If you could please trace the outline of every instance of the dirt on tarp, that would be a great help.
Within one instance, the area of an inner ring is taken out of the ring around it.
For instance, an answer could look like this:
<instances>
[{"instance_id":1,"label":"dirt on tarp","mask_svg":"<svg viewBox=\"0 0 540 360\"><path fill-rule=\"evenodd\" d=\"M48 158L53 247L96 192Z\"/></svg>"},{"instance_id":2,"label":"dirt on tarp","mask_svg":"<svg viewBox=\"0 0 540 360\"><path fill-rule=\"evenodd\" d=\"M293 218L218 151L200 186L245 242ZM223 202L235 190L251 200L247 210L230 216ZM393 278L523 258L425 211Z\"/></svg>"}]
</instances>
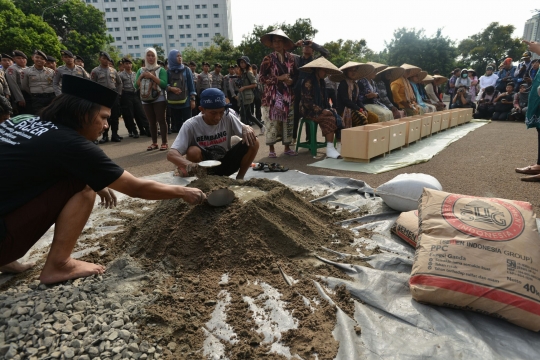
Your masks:
<instances>
[{"instance_id":1,"label":"dirt on tarp","mask_svg":"<svg viewBox=\"0 0 540 360\"><path fill-rule=\"evenodd\" d=\"M190 186L199 188L206 192L229 186L255 187L267 193L246 202L237 198L231 205L219 209L206 204L190 206L181 200L167 200L162 202L148 215L131 223L124 234L119 236L109 251L116 253L125 251L151 268L160 267L171 275L164 282L155 285L160 295L159 299L147 309L147 317L140 320L143 336L163 344L173 342L178 345L171 358L206 358L203 348L212 330L208 325L218 301L227 297L224 320L235 334L228 340L219 340L225 356L232 359L283 359L288 358L271 350L271 345L277 341L289 347L292 357L296 354L304 358L334 359L339 345L331 333L335 326L335 309L318 294L314 281L321 283L319 276L347 277L341 271L316 259L314 255L318 253L324 257L321 247L332 248L338 243L342 249L353 242L353 232L334 223L344 216L334 213L328 207L309 203L306 194L296 192L278 182L258 178L243 182L227 178L210 176L193 182ZM271 302L283 304L283 309L294 322L282 330L273 320L269 306ZM327 293L351 317L354 311L348 290L338 289ZM269 339L257 322L261 316L274 328L273 337ZM277 298L272 298L270 289L277 290Z\"/></svg>"}]
</instances>

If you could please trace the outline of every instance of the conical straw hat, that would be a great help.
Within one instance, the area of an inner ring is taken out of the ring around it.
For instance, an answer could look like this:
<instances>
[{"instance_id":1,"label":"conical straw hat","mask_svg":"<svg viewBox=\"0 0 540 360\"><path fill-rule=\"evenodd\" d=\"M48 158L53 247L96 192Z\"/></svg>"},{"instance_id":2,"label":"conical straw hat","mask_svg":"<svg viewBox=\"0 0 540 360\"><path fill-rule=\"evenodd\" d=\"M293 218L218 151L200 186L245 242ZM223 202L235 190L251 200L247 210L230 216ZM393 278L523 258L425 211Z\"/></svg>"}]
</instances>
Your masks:
<instances>
[{"instance_id":1,"label":"conical straw hat","mask_svg":"<svg viewBox=\"0 0 540 360\"><path fill-rule=\"evenodd\" d=\"M392 82L403 76L406 70L401 67L400 67L391 66L387 68L378 72L376 76L376 80L378 81L386 78L386 74L390 74L389 77L389 82Z\"/></svg>"},{"instance_id":2,"label":"conical straw hat","mask_svg":"<svg viewBox=\"0 0 540 360\"><path fill-rule=\"evenodd\" d=\"M435 80L434 79L431 75L426 75L422 81L425 84L429 83Z\"/></svg>"},{"instance_id":3,"label":"conical straw hat","mask_svg":"<svg viewBox=\"0 0 540 360\"><path fill-rule=\"evenodd\" d=\"M339 82L346 79L345 72L348 69L354 68L355 70L353 74L351 79L356 81L368 75L374 71L374 66L369 64L354 62L350 61L338 69L343 72L343 74L333 75L330 77L330 81Z\"/></svg>"},{"instance_id":4,"label":"conical straw hat","mask_svg":"<svg viewBox=\"0 0 540 360\"><path fill-rule=\"evenodd\" d=\"M301 71L306 72L313 72L314 69L325 69L328 75L339 75L343 73L333 64L325 58L324 57L320 57L298 69Z\"/></svg>"},{"instance_id":5,"label":"conical straw hat","mask_svg":"<svg viewBox=\"0 0 540 360\"><path fill-rule=\"evenodd\" d=\"M435 75L433 76L436 85L440 85L447 82L448 80L448 78L440 75Z\"/></svg>"},{"instance_id":6,"label":"conical straw hat","mask_svg":"<svg viewBox=\"0 0 540 360\"><path fill-rule=\"evenodd\" d=\"M294 42L280 29L277 29L265 35L260 38L261 43L270 48L273 48L272 43L272 37L274 36L278 36L284 38L285 45L284 46L285 50L290 50L294 48L295 46Z\"/></svg>"},{"instance_id":7,"label":"conical straw hat","mask_svg":"<svg viewBox=\"0 0 540 360\"><path fill-rule=\"evenodd\" d=\"M417 73L418 81L422 81L428 74L427 72L422 70L422 72L421 70L418 74Z\"/></svg>"},{"instance_id":8,"label":"conical straw hat","mask_svg":"<svg viewBox=\"0 0 540 360\"><path fill-rule=\"evenodd\" d=\"M408 78L417 74L421 71L421 68L420 68L416 66L404 63L401 66L405 71L404 77Z\"/></svg>"},{"instance_id":9,"label":"conical straw hat","mask_svg":"<svg viewBox=\"0 0 540 360\"><path fill-rule=\"evenodd\" d=\"M389 67L388 65L378 63L374 62L367 62L367 64L373 65L375 69L374 71L377 73L378 73L383 70Z\"/></svg>"}]
</instances>

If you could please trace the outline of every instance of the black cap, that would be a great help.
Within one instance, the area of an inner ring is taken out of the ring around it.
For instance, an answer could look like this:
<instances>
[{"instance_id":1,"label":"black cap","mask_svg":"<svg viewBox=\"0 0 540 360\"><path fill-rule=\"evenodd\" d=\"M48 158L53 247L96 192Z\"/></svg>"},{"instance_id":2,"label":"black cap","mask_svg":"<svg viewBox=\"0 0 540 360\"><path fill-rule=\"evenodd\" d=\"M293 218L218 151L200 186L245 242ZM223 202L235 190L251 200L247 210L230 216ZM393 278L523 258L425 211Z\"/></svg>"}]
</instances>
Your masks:
<instances>
[{"instance_id":1,"label":"black cap","mask_svg":"<svg viewBox=\"0 0 540 360\"><path fill-rule=\"evenodd\" d=\"M34 55L38 55L44 58L44 60L47 60L47 56L43 51L39 50L36 49L33 54Z\"/></svg>"},{"instance_id":2,"label":"black cap","mask_svg":"<svg viewBox=\"0 0 540 360\"><path fill-rule=\"evenodd\" d=\"M118 64L123 64L123 59L120 59L118 62Z\"/></svg>"},{"instance_id":3,"label":"black cap","mask_svg":"<svg viewBox=\"0 0 540 360\"><path fill-rule=\"evenodd\" d=\"M47 56L46 59L48 62L57 62L57 59L52 56Z\"/></svg>"},{"instance_id":4,"label":"black cap","mask_svg":"<svg viewBox=\"0 0 540 360\"><path fill-rule=\"evenodd\" d=\"M128 63L132 64L132 63L131 59L127 58L124 58L120 61L123 63Z\"/></svg>"},{"instance_id":5,"label":"black cap","mask_svg":"<svg viewBox=\"0 0 540 360\"><path fill-rule=\"evenodd\" d=\"M211 65L207 62L202 62L202 66L206 66L205 65L209 66Z\"/></svg>"},{"instance_id":6,"label":"black cap","mask_svg":"<svg viewBox=\"0 0 540 360\"><path fill-rule=\"evenodd\" d=\"M189 64L191 66L197 66L196 62L192 61L190 61Z\"/></svg>"},{"instance_id":7,"label":"black cap","mask_svg":"<svg viewBox=\"0 0 540 360\"><path fill-rule=\"evenodd\" d=\"M83 62L84 64L84 59L80 56L79 55L75 55L74 58L77 60L79 60Z\"/></svg>"},{"instance_id":8,"label":"black cap","mask_svg":"<svg viewBox=\"0 0 540 360\"><path fill-rule=\"evenodd\" d=\"M110 89L91 80L71 75L64 75L62 78L62 93L70 95L87 100L92 102L109 108L113 107L118 96L118 93L114 90Z\"/></svg>"},{"instance_id":9,"label":"black cap","mask_svg":"<svg viewBox=\"0 0 540 360\"><path fill-rule=\"evenodd\" d=\"M26 59L28 59L26 54L23 52L18 50L14 50L12 55L13 57L20 56Z\"/></svg>"},{"instance_id":10,"label":"black cap","mask_svg":"<svg viewBox=\"0 0 540 360\"><path fill-rule=\"evenodd\" d=\"M108 61L113 62L112 58L110 56L107 52L100 52L100 57L105 57Z\"/></svg>"},{"instance_id":11,"label":"black cap","mask_svg":"<svg viewBox=\"0 0 540 360\"><path fill-rule=\"evenodd\" d=\"M74 57L73 53L68 50L62 50L60 51L61 55L66 56L71 58L75 58Z\"/></svg>"},{"instance_id":12,"label":"black cap","mask_svg":"<svg viewBox=\"0 0 540 360\"><path fill-rule=\"evenodd\" d=\"M222 68L222 65L220 63L216 63L215 62L214 67L218 67Z\"/></svg>"},{"instance_id":13,"label":"black cap","mask_svg":"<svg viewBox=\"0 0 540 360\"><path fill-rule=\"evenodd\" d=\"M2 53L1 56L1 58L6 58L12 60L14 59L9 55L4 53Z\"/></svg>"}]
</instances>

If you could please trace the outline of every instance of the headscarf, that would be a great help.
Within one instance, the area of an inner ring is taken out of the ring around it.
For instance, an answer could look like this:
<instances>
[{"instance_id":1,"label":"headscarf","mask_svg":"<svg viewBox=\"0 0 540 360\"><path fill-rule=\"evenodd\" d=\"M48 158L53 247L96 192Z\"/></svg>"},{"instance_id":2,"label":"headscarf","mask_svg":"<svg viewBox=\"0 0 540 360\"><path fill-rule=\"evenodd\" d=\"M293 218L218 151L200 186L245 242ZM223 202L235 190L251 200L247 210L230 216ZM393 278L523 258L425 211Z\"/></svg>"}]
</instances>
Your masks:
<instances>
[{"instance_id":1,"label":"headscarf","mask_svg":"<svg viewBox=\"0 0 540 360\"><path fill-rule=\"evenodd\" d=\"M505 65L510 65L512 62L512 58L506 58L503 63Z\"/></svg>"},{"instance_id":2,"label":"headscarf","mask_svg":"<svg viewBox=\"0 0 540 360\"><path fill-rule=\"evenodd\" d=\"M179 50L175 49L174 49L169 52L168 58L168 62L169 70L173 71L177 70L181 70L180 71L184 69L184 64L182 63L178 63L177 58L177 54L181 54Z\"/></svg>"},{"instance_id":3,"label":"headscarf","mask_svg":"<svg viewBox=\"0 0 540 360\"><path fill-rule=\"evenodd\" d=\"M150 47L146 49L145 50L145 67L146 69L151 71L160 67L157 63L158 59L157 56L157 52L154 47ZM155 63L153 64L149 64L146 55L149 51L153 52L155 56Z\"/></svg>"}]
</instances>

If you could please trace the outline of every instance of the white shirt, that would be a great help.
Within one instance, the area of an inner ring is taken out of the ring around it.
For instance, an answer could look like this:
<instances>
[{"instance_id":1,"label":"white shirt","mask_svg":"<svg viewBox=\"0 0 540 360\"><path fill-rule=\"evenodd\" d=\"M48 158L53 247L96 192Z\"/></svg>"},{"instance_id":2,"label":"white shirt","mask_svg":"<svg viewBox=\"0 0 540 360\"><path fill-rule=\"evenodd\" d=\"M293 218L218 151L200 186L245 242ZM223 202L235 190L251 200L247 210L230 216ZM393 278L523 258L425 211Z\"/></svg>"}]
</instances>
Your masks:
<instances>
[{"instance_id":1,"label":"white shirt","mask_svg":"<svg viewBox=\"0 0 540 360\"><path fill-rule=\"evenodd\" d=\"M489 86L494 86L495 88L495 85L498 79L498 76L495 74L490 75L492 76L487 76L485 75L481 76L479 80L480 88L483 89L484 89Z\"/></svg>"}]
</instances>

